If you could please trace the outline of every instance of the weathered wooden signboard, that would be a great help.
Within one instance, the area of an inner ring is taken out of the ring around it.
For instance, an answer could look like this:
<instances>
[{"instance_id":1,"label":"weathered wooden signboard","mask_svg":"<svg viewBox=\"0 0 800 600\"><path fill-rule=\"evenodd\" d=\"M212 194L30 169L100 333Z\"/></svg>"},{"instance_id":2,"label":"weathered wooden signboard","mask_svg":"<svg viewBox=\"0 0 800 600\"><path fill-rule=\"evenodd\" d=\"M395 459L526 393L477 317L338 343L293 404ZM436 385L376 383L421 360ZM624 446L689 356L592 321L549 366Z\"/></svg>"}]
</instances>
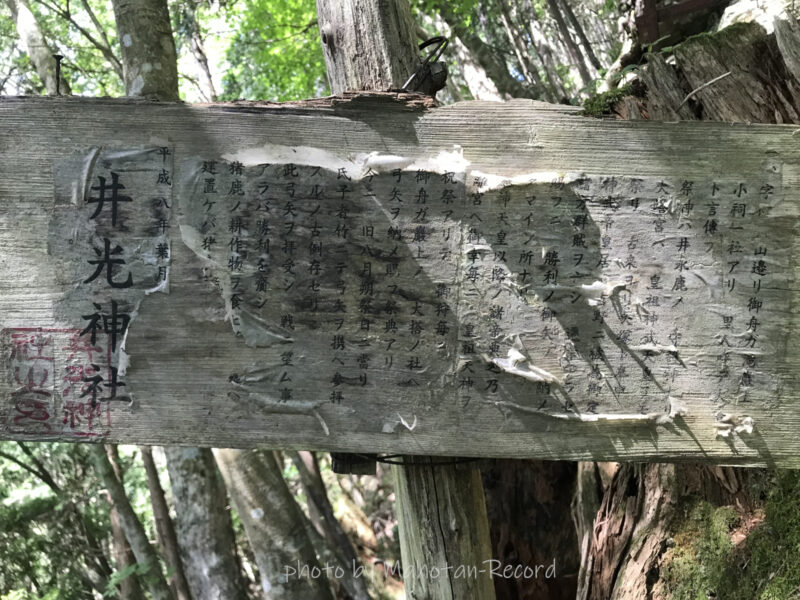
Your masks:
<instances>
[{"instance_id":1,"label":"weathered wooden signboard","mask_svg":"<svg viewBox=\"0 0 800 600\"><path fill-rule=\"evenodd\" d=\"M605 459L701 459L729 463L794 464L800 454L795 338L800 190L800 135L795 127L690 123L627 123L580 118L566 109L528 102L463 104L427 110L412 99L377 95L288 106L248 105L190 106L113 100L3 98L0 103L0 438L308 448L355 452Z\"/></svg>"}]
</instances>

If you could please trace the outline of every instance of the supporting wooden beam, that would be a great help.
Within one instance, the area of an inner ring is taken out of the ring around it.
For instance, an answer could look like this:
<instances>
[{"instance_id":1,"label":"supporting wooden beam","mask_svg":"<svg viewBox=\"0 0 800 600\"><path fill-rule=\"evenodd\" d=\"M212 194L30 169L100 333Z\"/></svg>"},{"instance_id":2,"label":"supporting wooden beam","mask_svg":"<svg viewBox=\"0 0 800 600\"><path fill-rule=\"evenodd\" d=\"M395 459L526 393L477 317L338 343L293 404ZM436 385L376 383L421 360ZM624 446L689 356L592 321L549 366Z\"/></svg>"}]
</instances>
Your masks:
<instances>
[{"instance_id":1,"label":"supporting wooden beam","mask_svg":"<svg viewBox=\"0 0 800 600\"><path fill-rule=\"evenodd\" d=\"M480 473L474 463L456 464L426 457L405 457L402 464L393 466L404 579L407 598L417 600L493 600L495 596L492 574L500 569L493 561L484 494Z\"/></svg>"}]
</instances>

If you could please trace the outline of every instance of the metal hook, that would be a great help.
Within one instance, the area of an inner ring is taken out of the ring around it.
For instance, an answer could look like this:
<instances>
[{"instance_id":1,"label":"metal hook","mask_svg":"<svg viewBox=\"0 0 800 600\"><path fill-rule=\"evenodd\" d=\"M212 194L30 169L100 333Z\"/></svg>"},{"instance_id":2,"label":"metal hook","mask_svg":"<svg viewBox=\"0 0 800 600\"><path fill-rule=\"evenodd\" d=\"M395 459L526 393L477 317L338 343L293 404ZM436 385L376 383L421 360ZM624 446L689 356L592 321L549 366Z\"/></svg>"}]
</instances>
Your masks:
<instances>
[{"instance_id":1,"label":"metal hook","mask_svg":"<svg viewBox=\"0 0 800 600\"><path fill-rule=\"evenodd\" d=\"M432 51L431 50L422 62L420 66L410 77L401 89L406 90L413 80L432 62L438 61L444 51L447 47L449 42L444 36L436 36L420 43L418 47L420 51L421 51L431 45L438 44Z\"/></svg>"}]
</instances>

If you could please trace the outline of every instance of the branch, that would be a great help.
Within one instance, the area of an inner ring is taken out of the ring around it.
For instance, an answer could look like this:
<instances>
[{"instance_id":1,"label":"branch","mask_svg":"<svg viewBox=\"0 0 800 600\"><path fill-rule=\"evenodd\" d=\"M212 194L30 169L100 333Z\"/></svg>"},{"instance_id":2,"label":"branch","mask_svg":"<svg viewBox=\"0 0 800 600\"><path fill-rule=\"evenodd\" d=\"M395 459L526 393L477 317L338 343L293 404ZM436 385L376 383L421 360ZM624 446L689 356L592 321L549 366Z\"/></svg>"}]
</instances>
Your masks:
<instances>
[{"instance_id":1,"label":"branch","mask_svg":"<svg viewBox=\"0 0 800 600\"><path fill-rule=\"evenodd\" d=\"M678 108L682 107L692 97L700 91L708 87L726 77L731 75L731 70L705 83L691 91L682 101Z\"/></svg>"},{"instance_id":2,"label":"branch","mask_svg":"<svg viewBox=\"0 0 800 600\"><path fill-rule=\"evenodd\" d=\"M96 16L94 12L91 8L87 0L81 0L83 6L93 23L96 29L100 35L106 47L111 51L111 44L108 38L104 28Z\"/></svg>"},{"instance_id":3,"label":"branch","mask_svg":"<svg viewBox=\"0 0 800 600\"><path fill-rule=\"evenodd\" d=\"M60 492L60 486L55 481L45 466L33 452L21 441L17 443L21 450L29 457L36 467L41 475L40 476L44 482L56 492Z\"/></svg>"},{"instance_id":4,"label":"branch","mask_svg":"<svg viewBox=\"0 0 800 600\"><path fill-rule=\"evenodd\" d=\"M70 23L96 48L100 51L104 58L110 62L113 69L122 80L123 74L122 65L120 61L113 52L109 46L105 45L96 39L92 34L73 19L69 11L61 9L56 6L50 4L44 0L34 0L38 3ZM95 18L93 14L89 17Z\"/></svg>"},{"instance_id":5,"label":"branch","mask_svg":"<svg viewBox=\"0 0 800 600\"><path fill-rule=\"evenodd\" d=\"M3 451L0 451L0 457L4 458L14 463L26 471L27 471L45 483L56 493L60 492L60 488L58 486L46 472L44 474L32 466L20 460L14 456Z\"/></svg>"},{"instance_id":6,"label":"branch","mask_svg":"<svg viewBox=\"0 0 800 600\"><path fill-rule=\"evenodd\" d=\"M239 42L251 45L268 45L302 36L318 24L318 20L315 18L306 25L304 26L289 26L293 28L300 29L298 32L279 38L264 40L247 41Z\"/></svg>"},{"instance_id":7,"label":"branch","mask_svg":"<svg viewBox=\"0 0 800 600\"><path fill-rule=\"evenodd\" d=\"M5 87L9 80L12 76L17 67L13 65L11 65L11 67L6 76L0 82L0 95L4 91Z\"/></svg>"},{"instance_id":8,"label":"branch","mask_svg":"<svg viewBox=\"0 0 800 600\"><path fill-rule=\"evenodd\" d=\"M198 91L204 103L209 101L207 94L203 91L202 87L197 79L187 75L180 73L179 72L178 77L186 80L190 82Z\"/></svg>"}]
</instances>

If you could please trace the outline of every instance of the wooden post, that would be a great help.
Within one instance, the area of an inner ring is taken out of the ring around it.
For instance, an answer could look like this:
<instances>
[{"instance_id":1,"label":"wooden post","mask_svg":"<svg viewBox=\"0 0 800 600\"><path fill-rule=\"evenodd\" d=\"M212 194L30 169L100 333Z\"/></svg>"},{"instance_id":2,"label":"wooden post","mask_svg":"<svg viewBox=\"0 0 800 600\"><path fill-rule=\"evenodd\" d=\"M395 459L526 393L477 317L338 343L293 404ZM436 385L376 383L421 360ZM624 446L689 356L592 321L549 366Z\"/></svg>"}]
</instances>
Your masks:
<instances>
[{"instance_id":1,"label":"wooden post","mask_svg":"<svg viewBox=\"0 0 800 600\"><path fill-rule=\"evenodd\" d=\"M318 19L328 78L333 94L341 94L349 91L384 90L401 88L418 66L413 20L407 0L391 0L385 3L374 0L344 0L335 2L328 0L317 0ZM375 455L367 454L358 455L343 453L331 453L333 472L341 474L375 474Z\"/></svg>"},{"instance_id":2,"label":"wooden post","mask_svg":"<svg viewBox=\"0 0 800 600\"><path fill-rule=\"evenodd\" d=\"M407 598L431 599L470 598L490 600L494 597L494 589L489 575L480 574L476 577L462 576L447 568L481 570L492 557L484 495L479 471L473 467L459 469L451 460L435 466L436 459L428 457L405 457L402 465L393 467L396 485L396 504L400 527L401 547ZM341 2L318 0L318 15L329 80L334 94L355 90L385 90L402 87L420 65L408 0L345 0ZM334 453L332 457L335 472L375 472L369 457Z\"/></svg>"},{"instance_id":3,"label":"wooden post","mask_svg":"<svg viewBox=\"0 0 800 600\"><path fill-rule=\"evenodd\" d=\"M403 464L392 467L395 478L395 491L406 597L415 600L450 600L454 598L464 599L491 600L496 597L491 573L499 567L492 562L492 553L483 487L480 472L474 463L454 464L452 460L426 457L404 457Z\"/></svg>"}]
</instances>

